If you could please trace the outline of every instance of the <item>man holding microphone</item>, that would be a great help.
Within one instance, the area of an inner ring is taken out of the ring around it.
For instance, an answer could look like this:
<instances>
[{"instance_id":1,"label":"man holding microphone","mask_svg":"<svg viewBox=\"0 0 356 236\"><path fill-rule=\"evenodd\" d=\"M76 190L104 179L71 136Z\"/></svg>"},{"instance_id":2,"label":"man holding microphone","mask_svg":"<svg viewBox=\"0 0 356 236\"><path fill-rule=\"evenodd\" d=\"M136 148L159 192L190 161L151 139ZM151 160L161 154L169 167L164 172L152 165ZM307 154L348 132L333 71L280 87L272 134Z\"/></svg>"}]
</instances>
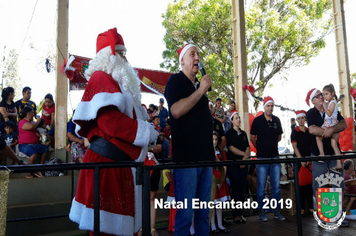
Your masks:
<instances>
[{"instance_id":1,"label":"man holding microphone","mask_svg":"<svg viewBox=\"0 0 356 236\"><path fill-rule=\"evenodd\" d=\"M213 129L213 120L208 105L208 99L205 95L212 85L209 75L204 75L200 82L196 79L196 75L199 71L199 53L195 45L187 44L177 51L182 70L178 73L171 76L166 86L165 95L169 108L171 120L172 154L174 162L187 162L210 161L215 159L212 137ZM212 167L200 167L196 168L174 169L173 173L175 197L175 202L187 200L188 205L186 209L178 209L175 220L175 235L188 235L192 220L193 213L192 204L192 199L197 198L201 201L209 202L210 198L212 181ZM209 235L209 209L196 209L194 212L195 235Z\"/></svg>"}]
</instances>

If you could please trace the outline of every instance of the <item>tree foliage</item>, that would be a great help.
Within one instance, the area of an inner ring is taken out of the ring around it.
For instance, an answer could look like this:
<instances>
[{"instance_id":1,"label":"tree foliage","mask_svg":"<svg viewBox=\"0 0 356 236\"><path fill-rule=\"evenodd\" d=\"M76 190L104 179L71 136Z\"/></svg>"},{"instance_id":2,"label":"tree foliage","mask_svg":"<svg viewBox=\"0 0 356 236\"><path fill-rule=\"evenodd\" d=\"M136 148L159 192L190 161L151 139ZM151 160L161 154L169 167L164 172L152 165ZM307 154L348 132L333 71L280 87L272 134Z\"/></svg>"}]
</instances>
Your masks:
<instances>
[{"instance_id":1,"label":"tree foliage","mask_svg":"<svg viewBox=\"0 0 356 236\"><path fill-rule=\"evenodd\" d=\"M312 57L316 56L325 45L324 36L331 31L332 17L330 10L332 6L331 0L256 0L251 2L250 7L245 6L246 40L248 82L256 88L256 95L261 96L275 74L285 75L291 66L302 66L307 65ZM213 79L213 91L209 93L209 97L213 98L221 95L225 102L234 99L233 56L232 39L232 17L231 0L179 0L169 5L162 24L166 29L164 40L167 49L163 52L164 60L160 67L168 69L172 72L178 72L179 64L176 50L186 43L195 44L199 49L201 59L204 63L207 71ZM258 103L254 103L257 109Z\"/></svg>"},{"instance_id":2,"label":"tree foliage","mask_svg":"<svg viewBox=\"0 0 356 236\"><path fill-rule=\"evenodd\" d=\"M15 91L15 95L21 95L22 97L22 90L20 82L20 78L18 74L18 66L17 61L18 55L15 49L11 49L8 54L5 58L4 67L3 69L2 82L1 86L5 88L6 87L13 87Z\"/></svg>"},{"instance_id":3,"label":"tree foliage","mask_svg":"<svg viewBox=\"0 0 356 236\"><path fill-rule=\"evenodd\" d=\"M356 73L351 73L353 74L350 74L351 87L355 88L356 90Z\"/></svg>"}]
</instances>

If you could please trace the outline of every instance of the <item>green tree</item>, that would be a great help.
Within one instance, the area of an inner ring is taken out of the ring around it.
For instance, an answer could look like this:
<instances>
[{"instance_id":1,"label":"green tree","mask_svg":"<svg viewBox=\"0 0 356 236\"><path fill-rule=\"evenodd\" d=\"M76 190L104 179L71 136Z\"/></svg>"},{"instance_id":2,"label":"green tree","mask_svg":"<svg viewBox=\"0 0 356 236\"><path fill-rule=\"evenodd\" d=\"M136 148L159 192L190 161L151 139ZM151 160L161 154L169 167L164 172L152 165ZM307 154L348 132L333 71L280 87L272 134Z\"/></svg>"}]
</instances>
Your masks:
<instances>
[{"instance_id":1,"label":"green tree","mask_svg":"<svg viewBox=\"0 0 356 236\"><path fill-rule=\"evenodd\" d=\"M350 74L351 87L355 88L356 90L356 73L351 73L353 74Z\"/></svg>"},{"instance_id":2,"label":"green tree","mask_svg":"<svg viewBox=\"0 0 356 236\"><path fill-rule=\"evenodd\" d=\"M316 56L325 45L324 36L331 31L332 17L330 10L332 6L331 0L256 0L251 2L250 7L246 7L245 13L246 29L246 41L248 73L248 83L254 85L256 90L255 94L261 96L266 86L271 85L270 80L278 73L285 76L290 66L302 66L307 65L312 57ZM225 102L234 99L234 93L232 31L231 0L181 0L169 5L167 11L163 16L163 25L166 29L164 40L167 49L163 52L164 61L160 66L174 72L178 71L179 65L176 50L186 43L193 43L199 48L201 59L204 63L207 70L213 79L213 91L209 93L209 97L213 98L221 95ZM258 105L258 100L255 104L255 110Z\"/></svg>"},{"instance_id":3,"label":"green tree","mask_svg":"<svg viewBox=\"0 0 356 236\"><path fill-rule=\"evenodd\" d=\"M4 62L4 66L3 70L2 79L1 89L7 87L13 87L15 91L15 94L18 98L19 94L22 98L22 90L20 81L21 81L19 76L18 73L18 66L17 61L18 55L15 49L11 49L8 54L5 58Z\"/></svg>"}]
</instances>

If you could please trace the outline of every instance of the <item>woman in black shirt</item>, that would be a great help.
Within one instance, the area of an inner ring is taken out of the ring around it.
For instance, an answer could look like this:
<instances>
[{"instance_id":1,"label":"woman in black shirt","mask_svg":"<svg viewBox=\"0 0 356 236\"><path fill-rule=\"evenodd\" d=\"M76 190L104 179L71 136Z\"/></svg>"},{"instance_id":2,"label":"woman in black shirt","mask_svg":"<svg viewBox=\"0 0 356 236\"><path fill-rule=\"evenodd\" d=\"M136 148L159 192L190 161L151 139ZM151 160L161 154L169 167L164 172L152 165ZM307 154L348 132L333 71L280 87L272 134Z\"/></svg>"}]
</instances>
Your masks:
<instances>
[{"instance_id":1,"label":"woman in black shirt","mask_svg":"<svg viewBox=\"0 0 356 236\"><path fill-rule=\"evenodd\" d=\"M2 95L1 93L2 100L0 103L0 132L4 133L4 123L7 121L13 121L15 125L17 123L17 111L15 103L13 101L15 95L14 93L14 89L15 88L9 87L2 89ZM17 124L14 129L14 132L18 133L17 129Z\"/></svg>"},{"instance_id":2,"label":"woman in black shirt","mask_svg":"<svg viewBox=\"0 0 356 236\"><path fill-rule=\"evenodd\" d=\"M240 129L241 120L239 115L237 111L231 111L230 117L232 125L231 129L227 131L226 135L228 151L227 160L247 160L250 155L250 151L249 142L246 133ZM243 202L247 175L248 171L248 165L242 165L238 166L234 165L235 166L228 166L228 176L230 180L232 189L231 198L236 202L240 201ZM239 223L246 223L246 219L242 215L244 209L233 209L232 212L234 218L234 222Z\"/></svg>"}]
</instances>

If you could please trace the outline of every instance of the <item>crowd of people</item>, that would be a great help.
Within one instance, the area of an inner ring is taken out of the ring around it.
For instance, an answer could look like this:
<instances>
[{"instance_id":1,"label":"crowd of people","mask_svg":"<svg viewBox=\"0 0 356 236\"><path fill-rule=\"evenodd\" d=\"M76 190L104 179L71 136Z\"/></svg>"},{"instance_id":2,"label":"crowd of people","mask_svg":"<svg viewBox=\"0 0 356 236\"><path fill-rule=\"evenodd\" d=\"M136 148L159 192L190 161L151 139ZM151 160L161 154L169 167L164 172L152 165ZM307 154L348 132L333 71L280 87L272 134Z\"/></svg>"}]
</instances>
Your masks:
<instances>
[{"instance_id":1,"label":"crowd of people","mask_svg":"<svg viewBox=\"0 0 356 236\"><path fill-rule=\"evenodd\" d=\"M255 118L251 125L250 136L241 128L242 118L236 109L235 103L231 102L225 112L221 97L209 102L206 93L213 84L208 74L197 80L199 56L198 48L191 43L177 50L182 71L171 76L166 86L164 97L158 100L159 105L151 104L147 107L142 104L137 74L126 59L126 48L122 37L114 28L100 34L97 39L96 57L91 61L85 73L89 80L82 99L67 126L71 152L73 162L143 162L147 165L154 165L168 159L175 163L205 161L250 160L250 141L257 150L256 156L258 160L266 160L265 164L251 165L229 165L225 167L210 167L182 168L163 171L164 187L175 202L188 202L184 209L172 210L169 219L170 229L177 235L209 235L209 231L228 233L229 229L223 223L222 210L205 208L193 209L192 200L223 202L227 201L242 202L250 195L258 202L257 212L260 220L266 223L269 219L263 207L266 197L275 199L278 204L274 207L269 207L275 219L283 221L287 218L281 214L281 201L280 180L293 180L298 174L302 203L302 214L314 211L313 196L320 186L314 179L328 172L345 177L346 192L355 194L355 174L353 160L347 160L343 163L334 160L301 162L298 173L293 173L293 165L285 164L285 176L281 172L281 164L267 161L279 159L278 146L283 131L280 119L273 114L275 104L272 97L266 96L263 101L263 114ZM23 89L23 98L14 103L14 88L3 88L0 106L0 130L3 138L0 144L2 158L10 158L13 163L25 164L15 156L16 147L29 158L28 163L44 163L48 155L49 147L53 144L55 103L51 94L46 95L41 118L36 115L36 105L31 99L31 90L28 86ZM332 85L326 85L323 90L313 89L308 92L306 103L314 106L308 111L297 111L291 137L295 157L318 156L341 154L337 144L339 133L347 128L347 123L337 110L335 90ZM141 186L136 184L136 168L107 168L100 171L100 230L103 235L142 235L142 201ZM84 168L80 173L76 195L73 200L69 216L71 220L79 224L79 228L93 232L93 214L94 170ZM151 235L158 236L156 225L157 210L154 205L162 173L158 169L150 172ZM243 209L232 209L233 222L240 224L247 223ZM343 201L351 220L353 213L355 198L351 197ZM43 177L41 172L27 174L27 178ZM166 100L169 108L163 107ZM348 225L345 219L341 225Z\"/></svg>"},{"instance_id":2,"label":"crowd of people","mask_svg":"<svg viewBox=\"0 0 356 236\"><path fill-rule=\"evenodd\" d=\"M31 101L31 87L24 87L22 91L23 97L14 103L15 91L13 87L7 87L2 90L0 106L0 131L1 137L5 144L10 147L11 154L5 153L2 152L0 156L2 165L7 165L10 158L11 164L15 164L17 159L21 160L20 164L41 164L45 163L49 153L49 146L53 147L54 137L54 120L55 106L52 94L47 94L44 99L44 103L41 111L41 115L37 114L37 107L35 102ZM25 178L43 177L43 172L38 172L36 173L28 173ZM27 157L26 162L19 158L19 156L23 156Z\"/></svg>"}]
</instances>

